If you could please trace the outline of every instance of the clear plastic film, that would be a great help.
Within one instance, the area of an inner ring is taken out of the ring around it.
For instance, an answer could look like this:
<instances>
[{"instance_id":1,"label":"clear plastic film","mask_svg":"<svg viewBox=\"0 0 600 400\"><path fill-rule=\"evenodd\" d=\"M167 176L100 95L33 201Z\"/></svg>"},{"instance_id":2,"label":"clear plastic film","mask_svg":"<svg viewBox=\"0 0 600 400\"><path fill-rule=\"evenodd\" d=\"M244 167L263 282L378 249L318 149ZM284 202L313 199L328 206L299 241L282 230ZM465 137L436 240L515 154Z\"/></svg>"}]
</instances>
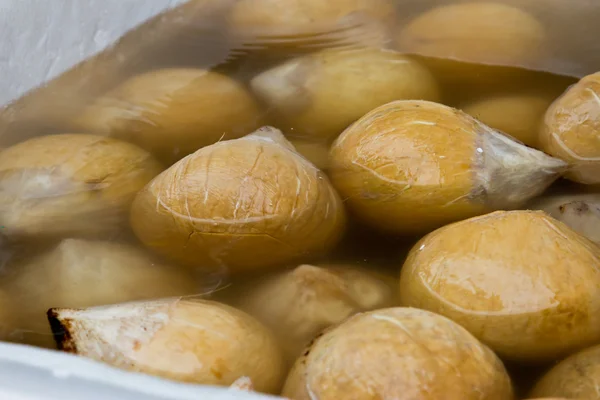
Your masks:
<instances>
[{"instance_id":1,"label":"clear plastic film","mask_svg":"<svg viewBox=\"0 0 600 400\"><path fill-rule=\"evenodd\" d=\"M343 399L351 389L358 400L410 393L417 398L510 399L524 388L511 385L511 368L556 361L600 340L599 168L600 92L597 73L600 50L595 40L600 6L591 1L527 0L189 0L168 9L123 35L116 43L0 108L0 339L68 351L121 368L185 382L276 394L295 399Z\"/></svg>"}]
</instances>

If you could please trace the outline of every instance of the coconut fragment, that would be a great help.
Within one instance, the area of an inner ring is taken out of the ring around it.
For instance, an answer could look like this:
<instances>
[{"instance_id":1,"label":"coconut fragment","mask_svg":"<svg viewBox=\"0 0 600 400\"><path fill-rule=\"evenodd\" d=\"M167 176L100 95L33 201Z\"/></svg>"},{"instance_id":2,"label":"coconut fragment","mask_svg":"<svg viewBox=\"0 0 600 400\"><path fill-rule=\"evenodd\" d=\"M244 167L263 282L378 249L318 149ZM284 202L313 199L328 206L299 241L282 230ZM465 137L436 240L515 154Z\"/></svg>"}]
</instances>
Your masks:
<instances>
[{"instance_id":1,"label":"coconut fragment","mask_svg":"<svg viewBox=\"0 0 600 400\"><path fill-rule=\"evenodd\" d=\"M513 394L510 379L502 363L492 351L476 339L463 328L450 320L427 311L407 308L388 308L355 315L336 327L328 330L314 341L303 357L298 359L289 375L283 390L283 395L296 400L328 400L351 399L357 400L386 399L415 399L419 400L458 399L468 400L472 399L513 400Z\"/></svg>"},{"instance_id":2,"label":"coconut fragment","mask_svg":"<svg viewBox=\"0 0 600 400\"><path fill-rule=\"evenodd\" d=\"M374 108L394 100L405 99L412 99L438 101L440 97L439 87L432 74L416 60L393 51L374 48L363 48L350 50L330 49L293 59L265 71L254 78L251 83L252 90L260 97L275 111L278 125L292 131L295 136L330 142L334 139L349 125Z\"/></svg>"},{"instance_id":3,"label":"coconut fragment","mask_svg":"<svg viewBox=\"0 0 600 400\"><path fill-rule=\"evenodd\" d=\"M400 233L420 233L430 231L445 224L499 209L513 209L524 205L527 201L543 192L566 167L566 163L524 145L501 133L490 128L461 111L440 104L424 101L394 101L369 112L345 131L332 146L330 172L332 182L355 214L365 222L382 230Z\"/></svg>"},{"instance_id":4,"label":"coconut fragment","mask_svg":"<svg viewBox=\"0 0 600 400\"><path fill-rule=\"evenodd\" d=\"M51 309L48 313L49 321L60 349L110 364L127 370L141 372L185 382L212 385L229 386L242 377L248 378L259 392L276 393L279 389L284 372L281 353L275 340L270 332L252 317L231 307L210 301L174 298L146 302L130 303L85 309Z\"/></svg>"},{"instance_id":5,"label":"coconut fragment","mask_svg":"<svg viewBox=\"0 0 600 400\"><path fill-rule=\"evenodd\" d=\"M129 208L137 192L147 183L162 171L162 167L148 152L128 143L105 137L83 134L57 134L30 139L10 147L0 152L0 223L3 235L15 240L40 239L55 239L65 237L109 237L119 233L126 227Z\"/></svg>"},{"instance_id":6,"label":"coconut fragment","mask_svg":"<svg viewBox=\"0 0 600 400\"><path fill-rule=\"evenodd\" d=\"M332 265L326 266L301 265L292 270L281 272L246 284L246 288L240 292L235 305L254 316L274 331L279 338L288 360L293 362L300 354L309 341L325 328L338 323L355 313L395 305L396 301L396 291L388 277L369 270L348 265Z\"/></svg>"},{"instance_id":7,"label":"coconut fragment","mask_svg":"<svg viewBox=\"0 0 600 400\"><path fill-rule=\"evenodd\" d=\"M467 329L504 359L528 363L539 363L555 360L600 340L600 248L562 223L539 211L498 211L445 226L427 235L413 247L402 268L399 290L401 305L425 309L446 316Z\"/></svg>"},{"instance_id":8,"label":"coconut fragment","mask_svg":"<svg viewBox=\"0 0 600 400\"><path fill-rule=\"evenodd\" d=\"M301 256L315 255L330 249L340 238L345 226L345 215L341 200L323 173L298 153L277 129L266 127L237 140L224 141L202 149L178 162L149 183L137 196L131 209L131 223L134 231L143 243L158 253L194 268L203 269L224 269L234 273L283 265Z\"/></svg>"}]
</instances>

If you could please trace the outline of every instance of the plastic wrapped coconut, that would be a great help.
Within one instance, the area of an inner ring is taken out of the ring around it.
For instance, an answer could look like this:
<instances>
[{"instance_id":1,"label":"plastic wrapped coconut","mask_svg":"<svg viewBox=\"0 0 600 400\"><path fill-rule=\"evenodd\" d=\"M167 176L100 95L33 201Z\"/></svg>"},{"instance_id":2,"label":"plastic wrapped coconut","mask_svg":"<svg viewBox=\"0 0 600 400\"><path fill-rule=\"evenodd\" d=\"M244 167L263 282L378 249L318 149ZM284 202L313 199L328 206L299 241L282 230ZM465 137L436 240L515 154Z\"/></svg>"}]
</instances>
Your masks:
<instances>
[{"instance_id":1,"label":"plastic wrapped coconut","mask_svg":"<svg viewBox=\"0 0 600 400\"><path fill-rule=\"evenodd\" d=\"M355 315L336 327L328 330L314 341L303 357L297 361L288 377L282 394L296 400L334 400L351 398L356 400L406 398L422 400L447 399L472 399L513 400L513 394L510 379L502 363L494 353L460 326L445 318L427 311L407 308L388 308Z\"/></svg>"},{"instance_id":2,"label":"plastic wrapped coconut","mask_svg":"<svg viewBox=\"0 0 600 400\"><path fill-rule=\"evenodd\" d=\"M255 319L237 309L211 301L175 298L155 301L130 303L85 309L54 309L47 312L60 349L133 371L137 371L185 382L213 385L228 386L246 376L258 392L278 393L285 371L280 350L272 334Z\"/></svg>"},{"instance_id":3,"label":"plastic wrapped coconut","mask_svg":"<svg viewBox=\"0 0 600 400\"><path fill-rule=\"evenodd\" d=\"M370 270L349 265L334 265L314 266L305 264L288 271L280 272L247 284L235 304L264 323L276 333L289 360L294 361L301 353L304 347L322 330L341 321L358 312L392 306L397 302L396 289L388 277Z\"/></svg>"},{"instance_id":4,"label":"plastic wrapped coconut","mask_svg":"<svg viewBox=\"0 0 600 400\"><path fill-rule=\"evenodd\" d=\"M51 347L55 346L48 327L46 316L47 310L52 307L90 307L136 300L141 300L171 296L196 294L202 289L195 278L188 270L172 265L161 264L140 249L130 245L111 242L65 239L54 248L31 259L11 264L2 272L0 288L6 292L13 309L17 310L11 323L14 331L10 339L40 346Z\"/></svg>"},{"instance_id":5,"label":"plastic wrapped coconut","mask_svg":"<svg viewBox=\"0 0 600 400\"><path fill-rule=\"evenodd\" d=\"M402 305L425 309L445 316L460 324L505 359L528 363L553 361L600 340L600 248L562 223L539 211L500 211L448 225L431 233L414 245L402 268L399 291Z\"/></svg>"},{"instance_id":6,"label":"plastic wrapped coconut","mask_svg":"<svg viewBox=\"0 0 600 400\"><path fill-rule=\"evenodd\" d=\"M242 84L220 73L201 69L185 68L168 68L148 72L132 77L88 106L73 123L78 129L92 133L108 135L135 143L149 150L163 161L171 163L205 146L213 144L220 140L240 137L260 126L261 112L255 101Z\"/></svg>"},{"instance_id":7,"label":"plastic wrapped coconut","mask_svg":"<svg viewBox=\"0 0 600 400\"><path fill-rule=\"evenodd\" d=\"M544 191L567 166L564 162L524 145L501 133L490 128L461 111L440 104L423 101L394 101L372 110L347 129L331 147L331 161L329 170L332 182L349 207L360 219L376 228L386 231L408 234L428 232L445 224L498 209L518 208Z\"/></svg>"},{"instance_id":8,"label":"plastic wrapped coconut","mask_svg":"<svg viewBox=\"0 0 600 400\"><path fill-rule=\"evenodd\" d=\"M568 162L571 166L571 170L567 173L566 177L579 183L600 185L600 136L598 132L600 128L600 72L582 78L577 84L571 87L549 107L546 113L539 137L541 147L545 152Z\"/></svg>"},{"instance_id":9,"label":"plastic wrapped coconut","mask_svg":"<svg viewBox=\"0 0 600 400\"><path fill-rule=\"evenodd\" d=\"M137 192L162 171L162 167L148 152L128 143L109 138L83 134L61 134L33 138L10 147L0 152L0 222L3 234L12 239L55 239L63 237L108 237L117 234L127 227L127 218L130 206Z\"/></svg>"},{"instance_id":10,"label":"plastic wrapped coconut","mask_svg":"<svg viewBox=\"0 0 600 400\"><path fill-rule=\"evenodd\" d=\"M267 103L274 112L279 127L284 127L296 136L329 142L333 140L347 127L372 109L394 100L411 99L439 101L440 92L437 82L430 72L416 60L393 51L374 48L362 48L349 50L329 49L292 59L265 71L252 79L251 84L253 91Z\"/></svg>"},{"instance_id":11,"label":"plastic wrapped coconut","mask_svg":"<svg viewBox=\"0 0 600 400\"><path fill-rule=\"evenodd\" d=\"M324 174L297 152L277 129L265 127L240 139L221 142L204 148L178 162L153 180L137 196L131 209L131 223L134 231L141 241L154 251L191 267L205 270L224 269L233 273L252 271L273 266L281 266L299 257L315 255L329 250L340 239L345 227L345 214L341 200Z\"/></svg>"}]
</instances>

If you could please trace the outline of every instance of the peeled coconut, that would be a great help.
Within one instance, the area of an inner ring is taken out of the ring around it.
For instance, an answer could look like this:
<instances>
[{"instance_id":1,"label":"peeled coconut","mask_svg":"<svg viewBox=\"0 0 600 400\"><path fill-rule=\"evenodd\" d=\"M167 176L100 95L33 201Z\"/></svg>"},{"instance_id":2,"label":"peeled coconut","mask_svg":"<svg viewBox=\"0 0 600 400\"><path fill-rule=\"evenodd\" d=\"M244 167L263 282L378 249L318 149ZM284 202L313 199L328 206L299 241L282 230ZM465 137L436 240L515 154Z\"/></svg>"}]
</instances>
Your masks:
<instances>
[{"instance_id":1,"label":"peeled coconut","mask_svg":"<svg viewBox=\"0 0 600 400\"><path fill-rule=\"evenodd\" d=\"M413 399L418 400L465 399L513 400L513 394L510 379L502 363L493 352L457 324L443 317L426 311L407 308L389 308L355 315L336 327L327 331L312 344L303 357L298 360L289 375L282 394L295 400L382 399Z\"/></svg>"},{"instance_id":2,"label":"peeled coconut","mask_svg":"<svg viewBox=\"0 0 600 400\"><path fill-rule=\"evenodd\" d=\"M600 246L600 194L580 194L578 195L570 195L554 196L542 199L533 203L529 208L543 210L554 218L564 223L577 232Z\"/></svg>"},{"instance_id":3,"label":"peeled coconut","mask_svg":"<svg viewBox=\"0 0 600 400\"><path fill-rule=\"evenodd\" d=\"M600 72L582 78L576 85L570 88L550 106L546 113L539 137L541 148L547 153L566 161L571 165L571 169L565 176L574 181L586 184L600 184L600 113Z\"/></svg>"},{"instance_id":4,"label":"peeled coconut","mask_svg":"<svg viewBox=\"0 0 600 400\"><path fill-rule=\"evenodd\" d=\"M141 372L185 382L209 385L229 386L241 377L249 377L256 391L274 393L278 392L285 372L280 350L273 336L266 328L253 318L239 310L216 302L199 300L186 300L177 298L145 302L131 303L85 309L73 309L61 308L49 310L48 317L59 346L63 350L132 371Z\"/></svg>"},{"instance_id":5,"label":"peeled coconut","mask_svg":"<svg viewBox=\"0 0 600 400\"><path fill-rule=\"evenodd\" d=\"M127 215L134 196L147 183L162 171L161 165L147 152L133 145L115 139L83 134L61 134L33 138L10 147L0 152L0 224L3 234L10 238L25 239L52 238L74 236L88 236L93 237L108 236L121 232L127 224Z\"/></svg>"},{"instance_id":6,"label":"peeled coconut","mask_svg":"<svg viewBox=\"0 0 600 400\"><path fill-rule=\"evenodd\" d=\"M290 60L258 75L251 82L252 90L273 109L279 125L293 130L294 135L326 141L332 141L349 125L374 108L394 100L413 99L438 101L440 97L439 88L432 74L417 61L393 51L372 48L350 50L330 49Z\"/></svg>"},{"instance_id":7,"label":"peeled coconut","mask_svg":"<svg viewBox=\"0 0 600 400\"><path fill-rule=\"evenodd\" d=\"M141 250L133 246L111 242L67 239L59 243L55 248L29 260L9 266L3 273L0 289L7 292L19 319L14 322L15 331L14 340L45 347L55 347L46 319L46 311L52 307L88 307L169 296L187 295L196 294L198 289L194 276L186 269L159 263Z\"/></svg>"},{"instance_id":8,"label":"peeled coconut","mask_svg":"<svg viewBox=\"0 0 600 400\"><path fill-rule=\"evenodd\" d=\"M443 227L426 236L414 246L404 264L400 279L400 299L402 305L425 309L446 316L463 326L503 358L523 362L536 362L551 361L600 340L600 248L562 223L539 211L499 211Z\"/></svg>"},{"instance_id":9,"label":"peeled coconut","mask_svg":"<svg viewBox=\"0 0 600 400\"><path fill-rule=\"evenodd\" d=\"M539 129L546 111L554 99L543 94L521 93L491 96L471 102L460 107L463 111L489 126L493 128L505 132L527 145L533 147L538 147L538 135Z\"/></svg>"},{"instance_id":10,"label":"peeled coconut","mask_svg":"<svg viewBox=\"0 0 600 400\"><path fill-rule=\"evenodd\" d=\"M598 388L600 385L600 346L595 346L584 350L570 356L556 365L539 380L532 391L531 396L536 397L562 397L574 399L594 399L598 398Z\"/></svg>"},{"instance_id":11,"label":"peeled coconut","mask_svg":"<svg viewBox=\"0 0 600 400\"><path fill-rule=\"evenodd\" d=\"M299 356L306 345L323 329L340 322L355 313L395 305L396 301L396 291L387 277L368 270L346 265L317 266L309 265L301 265L292 270L281 272L264 279L249 283L247 290L242 290L236 305L261 321L276 333L289 360L293 361Z\"/></svg>"},{"instance_id":12,"label":"peeled coconut","mask_svg":"<svg viewBox=\"0 0 600 400\"><path fill-rule=\"evenodd\" d=\"M346 130L332 146L330 172L332 182L353 212L365 222L382 230L408 234L426 232L448 223L499 209L517 208L546 189L566 166L564 162L527 147L477 121L463 112L443 105L424 101L395 101L372 110Z\"/></svg>"},{"instance_id":13,"label":"peeled coconut","mask_svg":"<svg viewBox=\"0 0 600 400\"><path fill-rule=\"evenodd\" d=\"M369 45L385 45L390 39L389 27L395 20L395 3L391 0L239 0L233 8L229 17L229 29L233 35L244 43L245 48L252 49L267 48L271 50L291 50L312 49L333 46L351 45L355 43Z\"/></svg>"},{"instance_id":14,"label":"peeled coconut","mask_svg":"<svg viewBox=\"0 0 600 400\"><path fill-rule=\"evenodd\" d=\"M476 63L528 67L536 63L544 46L546 35L543 25L531 15L519 8L497 2L472 2L470 3L443 5L427 11L413 19L400 30L397 38L398 50L432 57Z\"/></svg>"},{"instance_id":15,"label":"peeled coconut","mask_svg":"<svg viewBox=\"0 0 600 400\"><path fill-rule=\"evenodd\" d=\"M280 266L301 256L311 256L331 249L341 237L346 222L342 202L324 174L298 153L276 128L265 127L240 139L225 141L204 148L178 162L149 183L137 196L132 207L131 216L132 228L141 241L156 252L186 265L201 269L226 269L233 273L251 271L271 266Z\"/></svg>"},{"instance_id":16,"label":"peeled coconut","mask_svg":"<svg viewBox=\"0 0 600 400\"><path fill-rule=\"evenodd\" d=\"M260 126L261 112L256 102L242 84L224 75L211 71L189 68L168 68L148 72L130 78L115 89L92 103L77 119L74 123L79 129L99 134L109 135L135 143L147 149L166 162L173 162L205 146L210 145L222 139L237 138Z\"/></svg>"}]
</instances>

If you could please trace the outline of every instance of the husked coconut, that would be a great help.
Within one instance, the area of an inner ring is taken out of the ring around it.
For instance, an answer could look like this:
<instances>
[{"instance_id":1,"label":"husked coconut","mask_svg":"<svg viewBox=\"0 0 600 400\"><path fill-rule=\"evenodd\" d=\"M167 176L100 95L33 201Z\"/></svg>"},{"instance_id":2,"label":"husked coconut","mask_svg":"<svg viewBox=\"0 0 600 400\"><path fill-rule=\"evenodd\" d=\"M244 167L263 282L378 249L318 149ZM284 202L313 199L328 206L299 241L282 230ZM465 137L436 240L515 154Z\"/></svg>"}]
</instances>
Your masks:
<instances>
[{"instance_id":1,"label":"husked coconut","mask_svg":"<svg viewBox=\"0 0 600 400\"><path fill-rule=\"evenodd\" d=\"M265 127L240 139L221 142L204 148L178 162L149 183L137 196L131 210L131 222L134 232L143 243L156 252L194 268L203 269L225 269L233 273L260 269L273 266L281 266L299 257L314 255L331 249L341 237L346 222L342 202L325 175L297 152L277 129Z\"/></svg>"},{"instance_id":2,"label":"husked coconut","mask_svg":"<svg viewBox=\"0 0 600 400\"><path fill-rule=\"evenodd\" d=\"M164 297L195 294L202 288L189 270L172 265L161 264L140 249L130 245L112 242L65 239L54 248L40 255L28 260L9 265L3 272L0 289L6 292L13 308L19 311L14 313L12 324L14 340L45 347L55 347L47 322L46 313L50 307L87 307Z\"/></svg>"},{"instance_id":3,"label":"husked coconut","mask_svg":"<svg viewBox=\"0 0 600 400\"><path fill-rule=\"evenodd\" d=\"M327 1L315 0L239 0L232 9L228 19L229 32L245 44L245 49L267 49L271 51L299 51L332 46L340 46L357 44L364 45L384 46L390 39L390 28L395 19L395 3L390 0L331 0Z\"/></svg>"},{"instance_id":4,"label":"husked coconut","mask_svg":"<svg viewBox=\"0 0 600 400\"><path fill-rule=\"evenodd\" d=\"M127 227L127 217L131 203L137 192L162 171L162 167L148 152L128 143L109 138L84 134L59 134L30 139L10 147L0 152L0 224L4 235L11 239L55 239L63 237L109 237L118 233Z\"/></svg>"},{"instance_id":5,"label":"husked coconut","mask_svg":"<svg viewBox=\"0 0 600 400\"><path fill-rule=\"evenodd\" d=\"M392 306L396 303L396 289L386 276L366 269L348 265L327 265L323 266L301 265L292 270L277 273L271 276L247 283L235 303L238 307L254 316L276 333L289 360L293 362L301 353L304 347L322 330L341 321L358 312Z\"/></svg>"},{"instance_id":6,"label":"husked coconut","mask_svg":"<svg viewBox=\"0 0 600 400\"><path fill-rule=\"evenodd\" d=\"M227 76L216 72L190 68L167 68L148 72L132 77L110 92L93 102L74 122L74 126L87 132L108 135L135 143L148 150L164 161L172 163L197 150L223 139L230 139L240 137L260 126L261 112L255 101L242 84Z\"/></svg>"},{"instance_id":7,"label":"husked coconut","mask_svg":"<svg viewBox=\"0 0 600 400\"><path fill-rule=\"evenodd\" d=\"M549 107L546 113L539 137L541 147L545 152L568 162L572 168L565 176L574 181L585 184L600 185L600 122L600 72L586 76L571 87Z\"/></svg>"},{"instance_id":8,"label":"husked coconut","mask_svg":"<svg viewBox=\"0 0 600 400\"><path fill-rule=\"evenodd\" d=\"M347 129L332 146L329 172L334 185L355 215L375 228L387 231L408 234L427 232L451 222L486 213L493 210L518 208L545 190L565 168L566 163L524 145L501 133L490 128L463 112L440 104L423 101L395 101L372 110Z\"/></svg>"},{"instance_id":9,"label":"husked coconut","mask_svg":"<svg viewBox=\"0 0 600 400\"><path fill-rule=\"evenodd\" d=\"M85 309L53 309L48 312L48 317L60 349L121 368L185 382L209 385L229 386L242 377L247 377L258 392L278 393L285 372L280 350L272 334L256 320L243 312L220 303L210 301L175 298L145 302L130 303Z\"/></svg>"},{"instance_id":10,"label":"husked coconut","mask_svg":"<svg viewBox=\"0 0 600 400\"><path fill-rule=\"evenodd\" d=\"M374 108L394 100L412 99L438 101L440 97L438 85L432 74L417 61L393 51L374 48L362 48L349 50L329 49L292 59L259 74L251 82L252 90L266 102L275 113L279 126L285 127L299 137L305 137L328 142L332 141L348 126Z\"/></svg>"},{"instance_id":11,"label":"husked coconut","mask_svg":"<svg viewBox=\"0 0 600 400\"><path fill-rule=\"evenodd\" d=\"M536 363L555 360L600 340L600 248L562 223L539 211L500 211L448 225L435 231L426 236L413 247L402 268L399 290L402 305L421 308L444 315L463 326L503 358L519 362Z\"/></svg>"},{"instance_id":12,"label":"husked coconut","mask_svg":"<svg viewBox=\"0 0 600 400\"><path fill-rule=\"evenodd\" d=\"M295 400L328 400L351 399L357 400L386 399L409 399L420 400L463 399L513 400L513 394L510 379L502 363L493 352L459 325L444 317L422 310L407 308L388 308L355 315L336 327L328 330L314 341L303 357L298 359L288 377L282 394Z\"/></svg>"},{"instance_id":13,"label":"husked coconut","mask_svg":"<svg viewBox=\"0 0 600 400\"><path fill-rule=\"evenodd\" d=\"M535 385L530 396L535 397L562 397L570 399L592 399L597 398L598 394L597 388L600 386L600 346L596 346L583 350L568 357L551 368Z\"/></svg>"},{"instance_id":14,"label":"husked coconut","mask_svg":"<svg viewBox=\"0 0 600 400\"><path fill-rule=\"evenodd\" d=\"M468 2L470 3L443 5L429 10L418 16L401 28L397 38L397 43L400 51L429 56L475 63L505 65L526 67L537 60L546 40L545 28L536 18L519 8L497 2Z\"/></svg>"}]
</instances>

